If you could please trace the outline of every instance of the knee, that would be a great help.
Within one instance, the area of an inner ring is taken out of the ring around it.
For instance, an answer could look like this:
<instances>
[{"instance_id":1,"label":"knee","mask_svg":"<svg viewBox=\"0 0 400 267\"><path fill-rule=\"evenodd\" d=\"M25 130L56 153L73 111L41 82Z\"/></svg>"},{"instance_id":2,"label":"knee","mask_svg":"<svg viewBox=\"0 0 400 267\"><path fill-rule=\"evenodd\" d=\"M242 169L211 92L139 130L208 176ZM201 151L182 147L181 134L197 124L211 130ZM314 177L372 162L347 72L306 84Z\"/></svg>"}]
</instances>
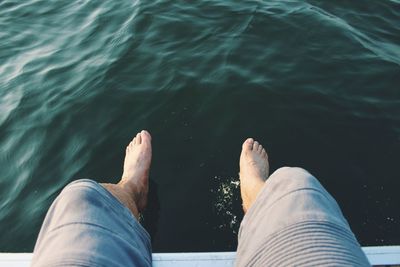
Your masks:
<instances>
[{"instance_id":1,"label":"knee","mask_svg":"<svg viewBox=\"0 0 400 267\"><path fill-rule=\"evenodd\" d=\"M306 170L302 168L298 167L282 167L275 171L271 176L272 177L277 177L274 179L284 180L288 180L293 182L297 184L303 184L304 186L308 185L312 185L319 184L318 180L311 174Z\"/></svg>"},{"instance_id":2,"label":"knee","mask_svg":"<svg viewBox=\"0 0 400 267\"><path fill-rule=\"evenodd\" d=\"M64 188L57 198L58 204L61 204L75 206L81 206L89 202L93 203L94 200L96 200L98 193L96 187L100 185L95 182L91 180L85 179L80 179L82 180L77 180L70 183Z\"/></svg>"},{"instance_id":3,"label":"knee","mask_svg":"<svg viewBox=\"0 0 400 267\"><path fill-rule=\"evenodd\" d=\"M308 171L300 167L294 167L284 166L286 167L282 167L276 170L275 173L283 173L288 176L298 177L303 176L312 176Z\"/></svg>"}]
</instances>

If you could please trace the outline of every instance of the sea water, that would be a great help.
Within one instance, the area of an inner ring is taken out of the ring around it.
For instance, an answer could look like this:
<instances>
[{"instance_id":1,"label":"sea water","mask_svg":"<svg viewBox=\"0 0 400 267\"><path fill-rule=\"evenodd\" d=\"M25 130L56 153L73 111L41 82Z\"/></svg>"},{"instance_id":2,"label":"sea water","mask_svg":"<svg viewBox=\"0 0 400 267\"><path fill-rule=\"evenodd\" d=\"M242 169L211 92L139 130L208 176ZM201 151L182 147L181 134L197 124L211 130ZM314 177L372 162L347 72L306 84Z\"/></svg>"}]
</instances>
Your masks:
<instances>
[{"instance_id":1,"label":"sea water","mask_svg":"<svg viewBox=\"0 0 400 267\"><path fill-rule=\"evenodd\" d=\"M149 207L143 222L151 235L155 252L177 251L229 251L236 249L238 228L243 215L237 183L241 145L246 137L253 137L266 147L270 160L271 172L282 166L300 166L313 173L337 200L362 246L400 244L400 174L400 2L396 0L342 1L266 1L262 0L154 1L127 0L117 1L51 1L37 0L15 1L2 0L0 8L0 251L21 252L32 251L41 223L50 204L65 185L78 178L90 178L100 182L117 182L121 174L125 147L139 130L148 129L153 137L153 156Z\"/></svg>"}]
</instances>

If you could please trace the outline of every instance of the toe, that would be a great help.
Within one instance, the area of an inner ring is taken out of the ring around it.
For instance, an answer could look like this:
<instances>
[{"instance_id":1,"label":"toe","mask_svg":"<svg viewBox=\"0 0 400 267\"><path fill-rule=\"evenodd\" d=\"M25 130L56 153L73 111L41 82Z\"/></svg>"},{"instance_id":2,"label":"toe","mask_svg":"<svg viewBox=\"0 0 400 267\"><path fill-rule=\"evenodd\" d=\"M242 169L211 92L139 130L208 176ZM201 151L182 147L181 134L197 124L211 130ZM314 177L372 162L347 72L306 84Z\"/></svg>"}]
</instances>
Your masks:
<instances>
[{"instance_id":1,"label":"toe","mask_svg":"<svg viewBox=\"0 0 400 267\"><path fill-rule=\"evenodd\" d=\"M261 155L262 153L262 152L264 149L261 144L260 144L258 148L258 151Z\"/></svg>"},{"instance_id":2,"label":"toe","mask_svg":"<svg viewBox=\"0 0 400 267\"><path fill-rule=\"evenodd\" d=\"M249 138L244 141L246 142L244 142L242 147L244 148L242 149L246 149L251 150L253 148L254 140L251 138Z\"/></svg>"},{"instance_id":3,"label":"toe","mask_svg":"<svg viewBox=\"0 0 400 267\"><path fill-rule=\"evenodd\" d=\"M151 141L151 136L149 132L145 130L142 130L141 132L143 137L143 135L146 135Z\"/></svg>"},{"instance_id":4,"label":"toe","mask_svg":"<svg viewBox=\"0 0 400 267\"><path fill-rule=\"evenodd\" d=\"M136 144L136 139L137 141L136 137L134 137L130 144L131 146Z\"/></svg>"},{"instance_id":5,"label":"toe","mask_svg":"<svg viewBox=\"0 0 400 267\"><path fill-rule=\"evenodd\" d=\"M143 144L150 144L151 142L151 138L150 134L146 131L142 131L141 134L141 140Z\"/></svg>"},{"instance_id":6,"label":"toe","mask_svg":"<svg viewBox=\"0 0 400 267\"><path fill-rule=\"evenodd\" d=\"M265 158L267 158L267 154L264 148L262 151L262 156Z\"/></svg>"},{"instance_id":7,"label":"toe","mask_svg":"<svg viewBox=\"0 0 400 267\"><path fill-rule=\"evenodd\" d=\"M253 150L254 151L256 151L256 153L259 149L260 143L259 145L258 141L254 141Z\"/></svg>"},{"instance_id":8,"label":"toe","mask_svg":"<svg viewBox=\"0 0 400 267\"><path fill-rule=\"evenodd\" d=\"M141 144L141 133L138 133L136 136L136 144Z\"/></svg>"}]
</instances>

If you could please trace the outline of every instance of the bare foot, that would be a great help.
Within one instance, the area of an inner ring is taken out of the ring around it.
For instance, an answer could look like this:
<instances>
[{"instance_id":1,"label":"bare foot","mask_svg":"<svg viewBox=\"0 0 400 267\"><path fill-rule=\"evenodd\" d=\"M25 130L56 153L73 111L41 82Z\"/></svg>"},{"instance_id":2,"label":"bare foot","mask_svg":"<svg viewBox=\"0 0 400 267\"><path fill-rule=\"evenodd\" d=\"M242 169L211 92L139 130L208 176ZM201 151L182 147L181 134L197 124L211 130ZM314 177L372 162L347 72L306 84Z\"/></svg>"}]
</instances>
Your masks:
<instances>
[{"instance_id":1,"label":"bare foot","mask_svg":"<svg viewBox=\"0 0 400 267\"><path fill-rule=\"evenodd\" d=\"M149 181L149 173L152 155L151 138L150 134L147 131L143 130L135 136L126 149L123 174L121 180L118 184L121 187L132 196L139 212L142 212L145 208L147 204L147 200Z\"/></svg>"},{"instance_id":2,"label":"bare foot","mask_svg":"<svg viewBox=\"0 0 400 267\"><path fill-rule=\"evenodd\" d=\"M267 154L265 150L258 142L253 140L252 138L248 138L243 144L240 159L240 174L239 172L240 180L241 195L242 199L244 212L248 212L247 211L253 203L263 186L265 181L269 175L269 167L268 158Z\"/></svg>"}]
</instances>

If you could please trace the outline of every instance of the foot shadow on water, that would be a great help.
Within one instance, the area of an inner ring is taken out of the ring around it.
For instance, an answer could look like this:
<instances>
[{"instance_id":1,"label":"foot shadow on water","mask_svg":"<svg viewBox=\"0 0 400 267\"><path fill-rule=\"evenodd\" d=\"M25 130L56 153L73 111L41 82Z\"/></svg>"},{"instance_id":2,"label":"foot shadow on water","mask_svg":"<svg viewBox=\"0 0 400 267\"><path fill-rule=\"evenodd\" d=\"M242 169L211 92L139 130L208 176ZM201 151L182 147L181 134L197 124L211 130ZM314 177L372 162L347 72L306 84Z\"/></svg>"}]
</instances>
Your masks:
<instances>
[{"instance_id":1,"label":"foot shadow on water","mask_svg":"<svg viewBox=\"0 0 400 267\"><path fill-rule=\"evenodd\" d=\"M141 218L141 222L144 227L150 235L151 237L151 241L153 247L154 243L157 238L157 233L158 229L157 228L159 220L160 208L160 203L158 195L158 185L153 180L149 180L149 189L147 207L145 211L143 213Z\"/></svg>"}]
</instances>

